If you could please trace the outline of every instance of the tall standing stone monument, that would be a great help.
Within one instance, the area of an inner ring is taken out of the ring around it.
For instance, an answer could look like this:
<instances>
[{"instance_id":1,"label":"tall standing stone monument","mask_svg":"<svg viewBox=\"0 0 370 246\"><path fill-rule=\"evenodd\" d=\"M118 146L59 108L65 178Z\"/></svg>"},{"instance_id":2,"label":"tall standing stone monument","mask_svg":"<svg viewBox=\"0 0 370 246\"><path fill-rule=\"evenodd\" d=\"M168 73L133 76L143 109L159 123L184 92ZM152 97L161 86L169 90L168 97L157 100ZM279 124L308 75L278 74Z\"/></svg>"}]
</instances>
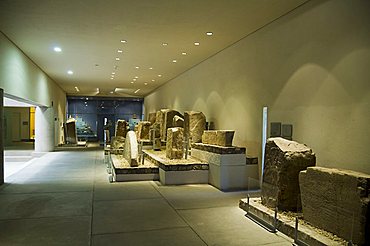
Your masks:
<instances>
[{"instance_id":1,"label":"tall standing stone monument","mask_svg":"<svg viewBox=\"0 0 370 246\"><path fill-rule=\"evenodd\" d=\"M138 145L136 135L134 131L129 131L126 136L124 150L123 155L131 167L135 167L138 166Z\"/></svg>"},{"instance_id":2,"label":"tall standing stone monument","mask_svg":"<svg viewBox=\"0 0 370 246\"><path fill-rule=\"evenodd\" d=\"M265 161L263 177L262 192L262 204L273 208L278 207L279 210L290 211L297 211L301 208L299 197L300 192L298 179L300 171L305 170L311 166L315 166L316 158L314 153L310 148L303 144L277 137L278 138L269 138L267 141L265 151Z\"/></svg>"},{"instance_id":3,"label":"tall standing stone monument","mask_svg":"<svg viewBox=\"0 0 370 246\"><path fill-rule=\"evenodd\" d=\"M184 128L185 136L191 139L191 143L198 143L202 141L202 136L206 126L206 119L205 115L201 112L191 111L185 111L184 114Z\"/></svg>"},{"instance_id":4,"label":"tall standing stone monument","mask_svg":"<svg viewBox=\"0 0 370 246\"><path fill-rule=\"evenodd\" d=\"M137 137L139 141L142 140L149 140L149 132L151 124L149 121L140 121L138 125Z\"/></svg>"},{"instance_id":5,"label":"tall standing stone monument","mask_svg":"<svg viewBox=\"0 0 370 246\"><path fill-rule=\"evenodd\" d=\"M124 120L119 119L118 121L117 119L115 131L115 136L118 137L116 136L126 137L128 130L128 123Z\"/></svg>"},{"instance_id":6,"label":"tall standing stone monument","mask_svg":"<svg viewBox=\"0 0 370 246\"><path fill-rule=\"evenodd\" d=\"M166 141L167 131L167 129L173 127L174 121L174 117L177 116L178 116L182 118L184 117L178 111L174 110L167 110L164 114L164 118L162 130L162 140L165 141Z\"/></svg>"},{"instance_id":7,"label":"tall standing stone monument","mask_svg":"<svg viewBox=\"0 0 370 246\"><path fill-rule=\"evenodd\" d=\"M170 159L181 159L183 158L184 150L183 146L184 136L183 132L184 134L183 128L179 127L176 127L172 128L168 128L167 132L166 151L166 157Z\"/></svg>"}]
</instances>

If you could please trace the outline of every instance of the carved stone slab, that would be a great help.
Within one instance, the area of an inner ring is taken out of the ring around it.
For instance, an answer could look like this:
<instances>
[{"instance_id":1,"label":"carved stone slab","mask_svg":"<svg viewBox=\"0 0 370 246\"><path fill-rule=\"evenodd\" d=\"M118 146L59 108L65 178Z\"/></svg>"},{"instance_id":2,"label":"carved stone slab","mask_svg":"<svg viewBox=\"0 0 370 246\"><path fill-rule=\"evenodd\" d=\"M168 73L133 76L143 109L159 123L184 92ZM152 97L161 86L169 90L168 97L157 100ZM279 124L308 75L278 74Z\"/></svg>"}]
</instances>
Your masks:
<instances>
[{"instance_id":1,"label":"carved stone slab","mask_svg":"<svg viewBox=\"0 0 370 246\"><path fill-rule=\"evenodd\" d=\"M300 171L305 170L310 166L315 166L316 159L315 155L311 149L305 145L294 141L290 141L279 137L275 138L271 138L267 140L265 151L265 160L262 189L262 204L269 207L274 208L277 206L280 210L291 211L295 212L301 208L299 197L300 192L298 179Z\"/></svg>"},{"instance_id":2,"label":"carved stone slab","mask_svg":"<svg viewBox=\"0 0 370 246\"><path fill-rule=\"evenodd\" d=\"M207 130L209 131L204 131L202 137L202 143L207 144L216 145L226 147L231 147L235 131L227 130Z\"/></svg>"},{"instance_id":3,"label":"carved stone slab","mask_svg":"<svg viewBox=\"0 0 370 246\"><path fill-rule=\"evenodd\" d=\"M170 159L182 159L183 157L184 152L183 147L184 136L184 132L183 128L177 127L173 128L168 128L167 132L166 151L166 157Z\"/></svg>"},{"instance_id":4,"label":"carved stone slab","mask_svg":"<svg viewBox=\"0 0 370 246\"><path fill-rule=\"evenodd\" d=\"M206 126L206 119L205 115L201 112L191 111L185 111L184 114L184 127L185 135L189 137L191 139L191 143L197 143L202 142L202 136Z\"/></svg>"},{"instance_id":5,"label":"carved stone slab","mask_svg":"<svg viewBox=\"0 0 370 246\"><path fill-rule=\"evenodd\" d=\"M151 124L151 125L155 123L156 121L156 112L152 112L154 113L149 113L148 116L148 120Z\"/></svg>"},{"instance_id":6,"label":"carved stone slab","mask_svg":"<svg viewBox=\"0 0 370 246\"><path fill-rule=\"evenodd\" d=\"M178 111L174 110L168 110L164 112L164 120L162 128L162 132L163 130L161 137L162 141L166 141L167 131L167 129L173 127L174 121L175 120L173 120L175 116L184 117Z\"/></svg>"},{"instance_id":7,"label":"carved stone slab","mask_svg":"<svg viewBox=\"0 0 370 246\"><path fill-rule=\"evenodd\" d=\"M115 134L116 138L117 136L126 137L126 135L128 131L127 127L128 125L128 123L124 120L119 119L119 121L118 119L116 123Z\"/></svg>"},{"instance_id":8,"label":"carved stone slab","mask_svg":"<svg viewBox=\"0 0 370 246\"><path fill-rule=\"evenodd\" d=\"M138 125L138 129L137 134L138 140L149 140L149 133L151 124L150 121L140 121Z\"/></svg>"},{"instance_id":9,"label":"carved stone slab","mask_svg":"<svg viewBox=\"0 0 370 246\"><path fill-rule=\"evenodd\" d=\"M131 167L135 167L138 166L138 161L137 163L138 155L138 145L136 135L134 131L129 131L126 136L124 150L123 155Z\"/></svg>"},{"instance_id":10,"label":"carved stone slab","mask_svg":"<svg viewBox=\"0 0 370 246\"><path fill-rule=\"evenodd\" d=\"M353 243L360 245L370 245L370 175L351 171L320 167L310 167L305 171L300 172L299 179L304 219L311 224L317 227L333 233L349 241L353 229Z\"/></svg>"}]
</instances>

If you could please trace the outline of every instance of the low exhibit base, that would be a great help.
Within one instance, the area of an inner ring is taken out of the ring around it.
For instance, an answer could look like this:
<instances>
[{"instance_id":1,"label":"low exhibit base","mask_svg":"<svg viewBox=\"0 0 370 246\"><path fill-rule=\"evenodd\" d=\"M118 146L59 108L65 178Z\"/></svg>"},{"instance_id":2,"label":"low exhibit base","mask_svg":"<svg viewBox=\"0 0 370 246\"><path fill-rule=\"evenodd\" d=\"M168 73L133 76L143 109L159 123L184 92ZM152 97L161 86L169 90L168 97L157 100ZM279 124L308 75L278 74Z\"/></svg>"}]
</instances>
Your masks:
<instances>
[{"instance_id":1,"label":"low exhibit base","mask_svg":"<svg viewBox=\"0 0 370 246\"><path fill-rule=\"evenodd\" d=\"M145 165L140 165L137 167L130 167L126 161L120 156L115 155L111 155L112 171L113 181L119 182L132 181L155 181L159 180L159 167L147 162Z\"/></svg>"},{"instance_id":2,"label":"low exhibit base","mask_svg":"<svg viewBox=\"0 0 370 246\"><path fill-rule=\"evenodd\" d=\"M159 167L159 179L162 185L171 185L194 184L208 184L208 172L209 166L208 164L197 159L189 156L188 159L171 159L166 158L166 153L163 151L143 150L145 158Z\"/></svg>"},{"instance_id":3,"label":"low exhibit base","mask_svg":"<svg viewBox=\"0 0 370 246\"><path fill-rule=\"evenodd\" d=\"M275 220L275 211L261 204L261 198L249 198L241 199L238 206L252 216L246 216L249 217L257 217L261 221L262 221L266 224L273 225L276 230L300 242L304 244L312 246L337 245L348 245L348 242L338 237L331 233L314 227L306 223L305 223L303 219L298 219L298 229L296 232L296 218L299 217L298 214L290 212L289 213L285 212L278 213Z\"/></svg>"}]
</instances>

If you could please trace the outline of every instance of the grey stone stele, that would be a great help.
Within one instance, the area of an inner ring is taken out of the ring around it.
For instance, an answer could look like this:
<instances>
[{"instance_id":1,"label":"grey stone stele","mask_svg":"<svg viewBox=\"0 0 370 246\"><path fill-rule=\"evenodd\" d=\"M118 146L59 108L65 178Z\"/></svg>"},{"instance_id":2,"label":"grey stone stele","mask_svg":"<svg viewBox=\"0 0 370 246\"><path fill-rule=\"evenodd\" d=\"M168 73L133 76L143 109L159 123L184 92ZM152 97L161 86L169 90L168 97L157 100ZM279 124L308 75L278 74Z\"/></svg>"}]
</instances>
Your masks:
<instances>
[{"instance_id":1,"label":"grey stone stele","mask_svg":"<svg viewBox=\"0 0 370 246\"><path fill-rule=\"evenodd\" d=\"M179 127L176 127L172 128L168 128L167 132L166 151L166 157L170 159L182 159L183 157L184 151L183 147L184 137L184 132L183 128Z\"/></svg>"},{"instance_id":2,"label":"grey stone stele","mask_svg":"<svg viewBox=\"0 0 370 246\"><path fill-rule=\"evenodd\" d=\"M76 124L76 120L73 118L67 120L65 126L66 124L66 143L73 144L77 144L77 135Z\"/></svg>"},{"instance_id":3,"label":"grey stone stele","mask_svg":"<svg viewBox=\"0 0 370 246\"><path fill-rule=\"evenodd\" d=\"M124 120L119 119L116 123L115 134L116 138L118 136L124 137L125 138L127 134L128 130L127 125L128 127L128 123Z\"/></svg>"},{"instance_id":4,"label":"grey stone stele","mask_svg":"<svg viewBox=\"0 0 370 246\"><path fill-rule=\"evenodd\" d=\"M136 135L134 131L129 131L126 136L125 141L123 156L127 161L131 167L135 167L138 166L138 160L137 162L138 156L138 146L137 139Z\"/></svg>"},{"instance_id":5,"label":"grey stone stele","mask_svg":"<svg viewBox=\"0 0 370 246\"><path fill-rule=\"evenodd\" d=\"M267 141L265 151L265 158L263 178L262 189L262 205L273 208L278 207L278 210L298 212L301 208L299 182L299 172L306 169L311 166L315 166L316 160L315 154L313 152L310 148L303 144L277 137L278 138L269 138Z\"/></svg>"},{"instance_id":6,"label":"grey stone stele","mask_svg":"<svg viewBox=\"0 0 370 246\"><path fill-rule=\"evenodd\" d=\"M149 140L150 138L149 134L151 123L150 121L140 121L138 125L138 133L137 131L138 140Z\"/></svg>"},{"instance_id":7,"label":"grey stone stele","mask_svg":"<svg viewBox=\"0 0 370 246\"><path fill-rule=\"evenodd\" d=\"M184 126L185 136L187 136L192 141L189 143L197 143L202 142L202 136L204 131L206 127L206 119L205 115L201 112L191 111L185 111L184 114Z\"/></svg>"},{"instance_id":8,"label":"grey stone stele","mask_svg":"<svg viewBox=\"0 0 370 246\"><path fill-rule=\"evenodd\" d=\"M231 147L235 131L229 130L207 130L203 132L202 139L202 143L205 144L216 145L226 147Z\"/></svg>"},{"instance_id":9,"label":"grey stone stele","mask_svg":"<svg viewBox=\"0 0 370 246\"><path fill-rule=\"evenodd\" d=\"M151 124L152 126L156 121L156 112L153 112L148 114L148 117L147 122L148 120Z\"/></svg>"},{"instance_id":10,"label":"grey stone stele","mask_svg":"<svg viewBox=\"0 0 370 246\"><path fill-rule=\"evenodd\" d=\"M346 240L351 240L352 236L352 242L359 245L370 245L370 175L352 171L321 167L310 167L305 171L300 172L299 179L304 220L317 227L333 233Z\"/></svg>"},{"instance_id":11,"label":"grey stone stele","mask_svg":"<svg viewBox=\"0 0 370 246\"><path fill-rule=\"evenodd\" d=\"M164 113L164 119L163 123L162 130L163 131L161 137L162 141L166 141L167 135L167 129L173 127L173 120L175 116L179 116L179 117L183 118L182 114L179 112L175 110L166 110Z\"/></svg>"}]
</instances>

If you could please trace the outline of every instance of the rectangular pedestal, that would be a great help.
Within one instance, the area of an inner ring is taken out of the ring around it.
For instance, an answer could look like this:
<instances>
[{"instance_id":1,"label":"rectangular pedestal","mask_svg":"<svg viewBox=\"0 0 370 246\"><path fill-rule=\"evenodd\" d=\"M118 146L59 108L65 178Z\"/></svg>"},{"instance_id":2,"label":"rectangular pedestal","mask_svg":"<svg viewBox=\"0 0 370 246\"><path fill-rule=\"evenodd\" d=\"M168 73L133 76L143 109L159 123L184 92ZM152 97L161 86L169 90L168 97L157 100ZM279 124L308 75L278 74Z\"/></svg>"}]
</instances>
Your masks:
<instances>
[{"instance_id":1,"label":"rectangular pedestal","mask_svg":"<svg viewBox=\"0 0 370 246\"><path fill-rule=\"evenodd\" d=\"M131 181L154 181L159 180L159 176L158 173L152 173L150 174L114 174L114 180L118 182Z\"/></svg>"},{"instance_id":2,"label":"rectangular pedestal","mask_svg":"<svg viewBox=\"0 0 370 246\"><path fill-rule=\"evenodd\" d=\"M249 181L248 178L258 179L258 165L221 165L209 164L209 184L210 184L223 191L232 190L258 189L258 186L253 187Z\"/></svg>"},{"instance_id":3,"label":"rectangular pedestal","mask_svg":"<svg viewBox=\"0 0 370 246\"><path fill-rule=\"evenodd\" d=\"M199 170L177 171L164 171L163 169L159 168L159 176L160 182L164 185L172 185L193 184L207 184L208 182L208 170Z\"/></svg>"}]
</instances>

